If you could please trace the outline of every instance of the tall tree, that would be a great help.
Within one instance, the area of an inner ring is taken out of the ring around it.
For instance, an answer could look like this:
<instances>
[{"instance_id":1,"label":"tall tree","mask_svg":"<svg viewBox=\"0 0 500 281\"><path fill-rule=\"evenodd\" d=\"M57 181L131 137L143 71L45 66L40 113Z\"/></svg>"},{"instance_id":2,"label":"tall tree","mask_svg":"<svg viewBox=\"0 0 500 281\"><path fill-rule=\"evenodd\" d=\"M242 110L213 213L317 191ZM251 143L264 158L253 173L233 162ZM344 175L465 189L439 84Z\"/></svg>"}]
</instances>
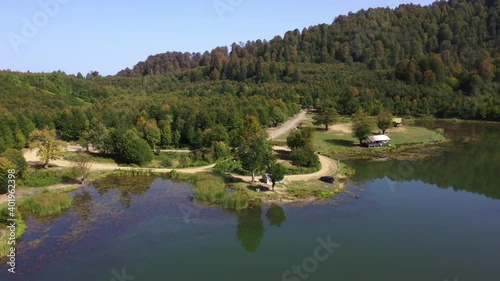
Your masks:
<instances>
[{"instance_id":1,"label":"tall tree","mask_svg":"<svg viewBox=\"0 0 500 281\"><path fill-rule=\"evenodd\" d=\"M242 163L244 169L252 172L252 182L255 182L255 173L264 169L273 159L272 152L272 147L267 135L267 134L255 117L250 117L247 121L244 129L242 133L242 142L238 150L238 156Z\"/></svg>"},{"instance_id":2,"label":"tall tree","mask_svg":"<svg viewBox=\"0 0 500 281\"><path fill-rule=\"evenodd\" d=\"M37 155L43 163L45 168L48 168L48 165L51 160L56 160L62 158L66 144L66 143L62 141L57 139L55 130L50 130L46 128L42 130L37 129L32 132L30 136L29 145L31 149L37 149Z\"/></svg>"},{"instance_id":3,"label":"tall tree","mask_svg":"<svg viewBox=\"0 0 500 281\"><path fill-rule=\"evenodd\" d=\"M274 163L270 165L268 169L268 173L271 174L272 189L274 192L275 185L284 179L284 178L286 171L286 167L279 163Z\"/></svg>"},{"instance_id":4,"label":"tall tree","mask_svg":"<svg viewBox=\"0 0 500 281\"><path fill-rule=\"evenodd\" d=\"M312 128L302 128L299 130L295 130L291 132L287 138L287 144L292 150L298 148L307 146L312 144L312 138L313 132Z\"/></svg>"},{"instance_id":5,"label":"tall tree","mask_svg":"<svg viewBox=\"0 0 500 281\"><path fill-rule=\"evenodd\" d=\"M381 112L377 117L377 126L381 131L382 129L382 133L385 134L386 130L390 128L392 123L393 118L394 118L393 114L387 111L383 111L385 112Z\"/></svg>"},{"instance_id":6,"label":"tall tree","mask_svg":"<svg viewBox=\"0 0 500 281\"><path fill-rule=\"evenodd\" d=\"M325 130L328 130L330 125L336 122L338 118L339 115L336 110L333 103L326 101L322 101L320 102L319 102L316 109L317 109L317 113L313 118L313 123L316 125L323 125L325 126Z\"/></svg>"},{"instance_id":7,"label":"tall tree","mask_svg":"<svg viewBox=\"0 0 500 281\"><path fill-rule=\"evenodd\" d=\"M371 130L373 126L371 120L370 120L368 115L361 109L354 114L352 118L353 124L353 137L357 138L360 142L360 144L371 134Z\"/></svg>"}]
</instances>

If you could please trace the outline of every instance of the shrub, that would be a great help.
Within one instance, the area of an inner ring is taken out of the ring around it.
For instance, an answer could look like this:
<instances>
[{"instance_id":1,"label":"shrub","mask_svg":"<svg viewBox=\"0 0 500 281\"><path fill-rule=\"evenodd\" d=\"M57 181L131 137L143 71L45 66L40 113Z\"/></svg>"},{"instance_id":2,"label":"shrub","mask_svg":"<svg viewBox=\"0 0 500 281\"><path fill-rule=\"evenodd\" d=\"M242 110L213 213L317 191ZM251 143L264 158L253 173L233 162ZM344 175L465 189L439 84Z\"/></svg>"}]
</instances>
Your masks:
<instances>
[{"instance_id":1,"label":"shrub","mask_svg":"<svg viewBox=\"0 0 500 281\"><path fill-rule=\"evenodd\" d=\"M243 172L242 165L241 167L241 162L237 161L225 161L217 164L213 169L214 172L217 173L221 174L228 173L239 173Z\"/></svg>"},{"instance_id":2,"label":"shrub","mask_svg":"<svg viewBox=\"0 0 500 281\"><path fill-rule=\"evenodd\" d=\"M26 226L23 219L20 211L16 210L14 214L14 219L17 219L16 224L16 238L18 238L24 234ZM13 218L10 215L10 211L8 207L9 206L5 206L1 208L0 209L0 224L3 225L8 225L10 222L8 220Z\"/></svg>"},{"instance_id":3,"label":"shrub","mask_svg":"<svg viewBox=\"0 0 500 281\"><path fill-rule=\"evenodd\" d=\"M73 197L66 193L42 193L31 197L30 197L22 201L21 202L19 207L21 211L26 212L33 215L40 216L46 216L50 215L59 214L64 210L69 208L71 206Z\"/></svg>"},{"instance_id":4,"label":"shrub","mask_svg":"<svg viewBox=\"0 0 500 281\"><path fill-rule=\"evenodd\" d=\"M15 164L9 160L3 157L0 157L0 194L4 194L7 193L8 189L8 179L9 181L8 175L8 171L15 168Z\"/></svg>"},{"instance_id":5,"label":"shrub","mask_svg":"<svg viewBox=\"0 0 500 281\"><path fill-rule=\"evenodd\" d=\"M160 154L159 159L161 166L167 168L173 167L173 161L168 155Z\"/></svg>"},{"instance_id":6,"label":"shrub","mask_svg":"<svg viewBox=\"0 0 500 281\"><path fill-rule=\"evenodd\" d=\"M314 167L318 165L319 163L319 159L312 148L312 147L308 146L304 146L306 147L297 148L292 151L290 155L290 159L291 159L293 164L297 166L306 167Z\"/></svg>"},{"instance_id":7,"label":"shrub","mask_svg":"<svg viewBox=\"0 0 500 281\"><path fill-rule=\"evenodd\" d=\"M217 181L211 180L205 180L203 181L198 181L196 184L196 197L199 201L204 202L211 204L218 203L226 194L226 189L223 183Z\"/></svg>"},{"instance_id":8,"label":"shrub","mask_svg":"<svg viewBox=\"0 0 500 281\"><path fill-rule=\"evenodd\" d=\"M205 160L210 162L225 159L229 157L230 155L230 149L227 144L221 141L217 141L219 142L212 142L211 146L204 153L204 158Z\"/></svg>"},{"instance_id":9,"label":"shrub","mask_svg":"<svg viewBox=\"0 0 500 281\"><path fill-rule=\"evenodd\" d=\"M63 170L65 171L57 170L46 170L28 169L25 173L25 175L21 182L24 186L31 187L44 187L48 186L62 183L66 183L74 181L76 177L73 171L69 170Z\"/></svg>"},{"instance_id":10,"label":"shrub","mask_svg":"<svg viewBox=\"0 0 500 281\"><path fill-rule=\"evenodd\" d=\"M116 154L118 160L124 163L129 164L136 164L140 166L143 166L149 163L153 158L153 153L148 143L143 139L133 130L129 130L125 133L118 131L113 132L114 150Z\"/></svg>"},{"instance_id":11,"label":"shrub","mask_svg":"<svg viewBox=\"0 0 500 281\"><path fill-rule=\"evenodd\" d=\"M191 157L190 156L186 154L182 154L179 160L179 164L181 168L186 167L188 167L192 161Z\"/></svg>"},{"instance_id":12,"label":"shrub","mask_svg":"<svg viewBox=\"0 0 500 281\"><path fill-rule=\"evenodd\" d=\"M0 157L3 157L7 159L14 164L14 167L10 168L16 170L16 175L20 177L22 177L24 172L25 172L28 167L28 165L23 155L22 151L13 149L9 149L0 154Z\"/></svg>"},{"instance_id":13,"label":"shrub","mask_svg":"<svg viewBox=\"0 0 500 281\"><path fill-rule=\"evenodd\" d=\"M248 196L245 192L241 191L231 194L227 194L222 198L221 203L222 207L226 209L233 210L241 210L247 208L249 205L249 201Z\"/></svg>"}]
</instances>

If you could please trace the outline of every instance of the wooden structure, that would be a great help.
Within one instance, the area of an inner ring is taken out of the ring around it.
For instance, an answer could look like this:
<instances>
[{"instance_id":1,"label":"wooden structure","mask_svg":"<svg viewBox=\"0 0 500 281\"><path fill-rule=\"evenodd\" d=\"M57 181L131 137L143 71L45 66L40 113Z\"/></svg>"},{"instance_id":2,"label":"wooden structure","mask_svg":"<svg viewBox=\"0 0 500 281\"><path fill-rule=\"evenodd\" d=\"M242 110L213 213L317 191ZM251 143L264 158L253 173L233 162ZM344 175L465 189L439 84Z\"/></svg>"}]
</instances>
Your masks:
<instances>
[{"instance_id":1,"label":"wooden structure","mask_svg":"<svg viewBox=\"0 0 500 281\"><path fill-rule=\"evenodd\" d=\"M403 119L401 118L393 118L392 122L394 127L402 127L403 125Z\"/></svg>"}]
</instances>

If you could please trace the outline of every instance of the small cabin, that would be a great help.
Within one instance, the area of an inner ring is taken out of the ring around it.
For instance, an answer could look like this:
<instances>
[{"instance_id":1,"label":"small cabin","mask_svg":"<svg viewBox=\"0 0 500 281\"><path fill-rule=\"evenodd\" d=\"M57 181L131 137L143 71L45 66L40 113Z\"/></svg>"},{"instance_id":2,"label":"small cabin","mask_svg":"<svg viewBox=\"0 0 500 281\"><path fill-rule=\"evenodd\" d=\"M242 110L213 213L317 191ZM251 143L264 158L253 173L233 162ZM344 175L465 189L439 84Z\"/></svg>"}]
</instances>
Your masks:
<instances>
[{"instance_id":1,"label":"small cabin","mask_svg":"<svg viewBox=\"0 0 500 281\"><path fill-rule=\"evenodd\" d=\"M366 146L370 148L371 147L376 147L389 146L390 144L390 139L388 136L384 135L373 135L375 136L370 136L366 138L365 143Z\"/></svg>"},{"instance_id":2,"label":"small cabin","mask_svg":"<svg viewBox=\"0 0 500 281\"><path fill-rule=\"evenodd\" d=\"M403 125L403 119L401 118L394 118L392 121L393 126L396 127L402 127Z\"/></svg>"}]
</instances>

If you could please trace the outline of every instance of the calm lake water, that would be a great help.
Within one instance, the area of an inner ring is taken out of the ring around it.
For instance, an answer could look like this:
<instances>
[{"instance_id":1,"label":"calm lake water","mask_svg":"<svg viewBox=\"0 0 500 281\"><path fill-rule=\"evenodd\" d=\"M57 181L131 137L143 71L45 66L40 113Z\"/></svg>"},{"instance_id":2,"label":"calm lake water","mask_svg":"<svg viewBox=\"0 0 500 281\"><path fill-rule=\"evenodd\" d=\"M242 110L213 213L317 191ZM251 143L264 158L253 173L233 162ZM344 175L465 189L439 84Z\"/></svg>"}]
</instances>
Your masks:
<instances>
[{"instance_id":1,"label":"calm lake water","mask_svg":"<svg viewBox=\"0 0 500 281\"><path fill-rule=\"evenodd\" d=\"M75 198L73 207L60 217L42 220L27 218L28 230L20 246L16 275L6 275L7 267L1 267L0 280L45 281L131 281L252 280L275 281L321 280L386 281L390 280L441 281L447 280L496 281L500 279L500 124L460 124L434 122L420 124L433 128L443 128L453 139L448 151L430 160L413 162L397 161L352 162L358 173L348 188L349 192L331 201L306 206L286 205L281 207L269 206L237 213L201 206L188 200L192 190L190 185L157 178L141 177L114 177L72 193ZM353 194L359 194L361 199L355 199Z\"/></svg>"}]
</instances>

